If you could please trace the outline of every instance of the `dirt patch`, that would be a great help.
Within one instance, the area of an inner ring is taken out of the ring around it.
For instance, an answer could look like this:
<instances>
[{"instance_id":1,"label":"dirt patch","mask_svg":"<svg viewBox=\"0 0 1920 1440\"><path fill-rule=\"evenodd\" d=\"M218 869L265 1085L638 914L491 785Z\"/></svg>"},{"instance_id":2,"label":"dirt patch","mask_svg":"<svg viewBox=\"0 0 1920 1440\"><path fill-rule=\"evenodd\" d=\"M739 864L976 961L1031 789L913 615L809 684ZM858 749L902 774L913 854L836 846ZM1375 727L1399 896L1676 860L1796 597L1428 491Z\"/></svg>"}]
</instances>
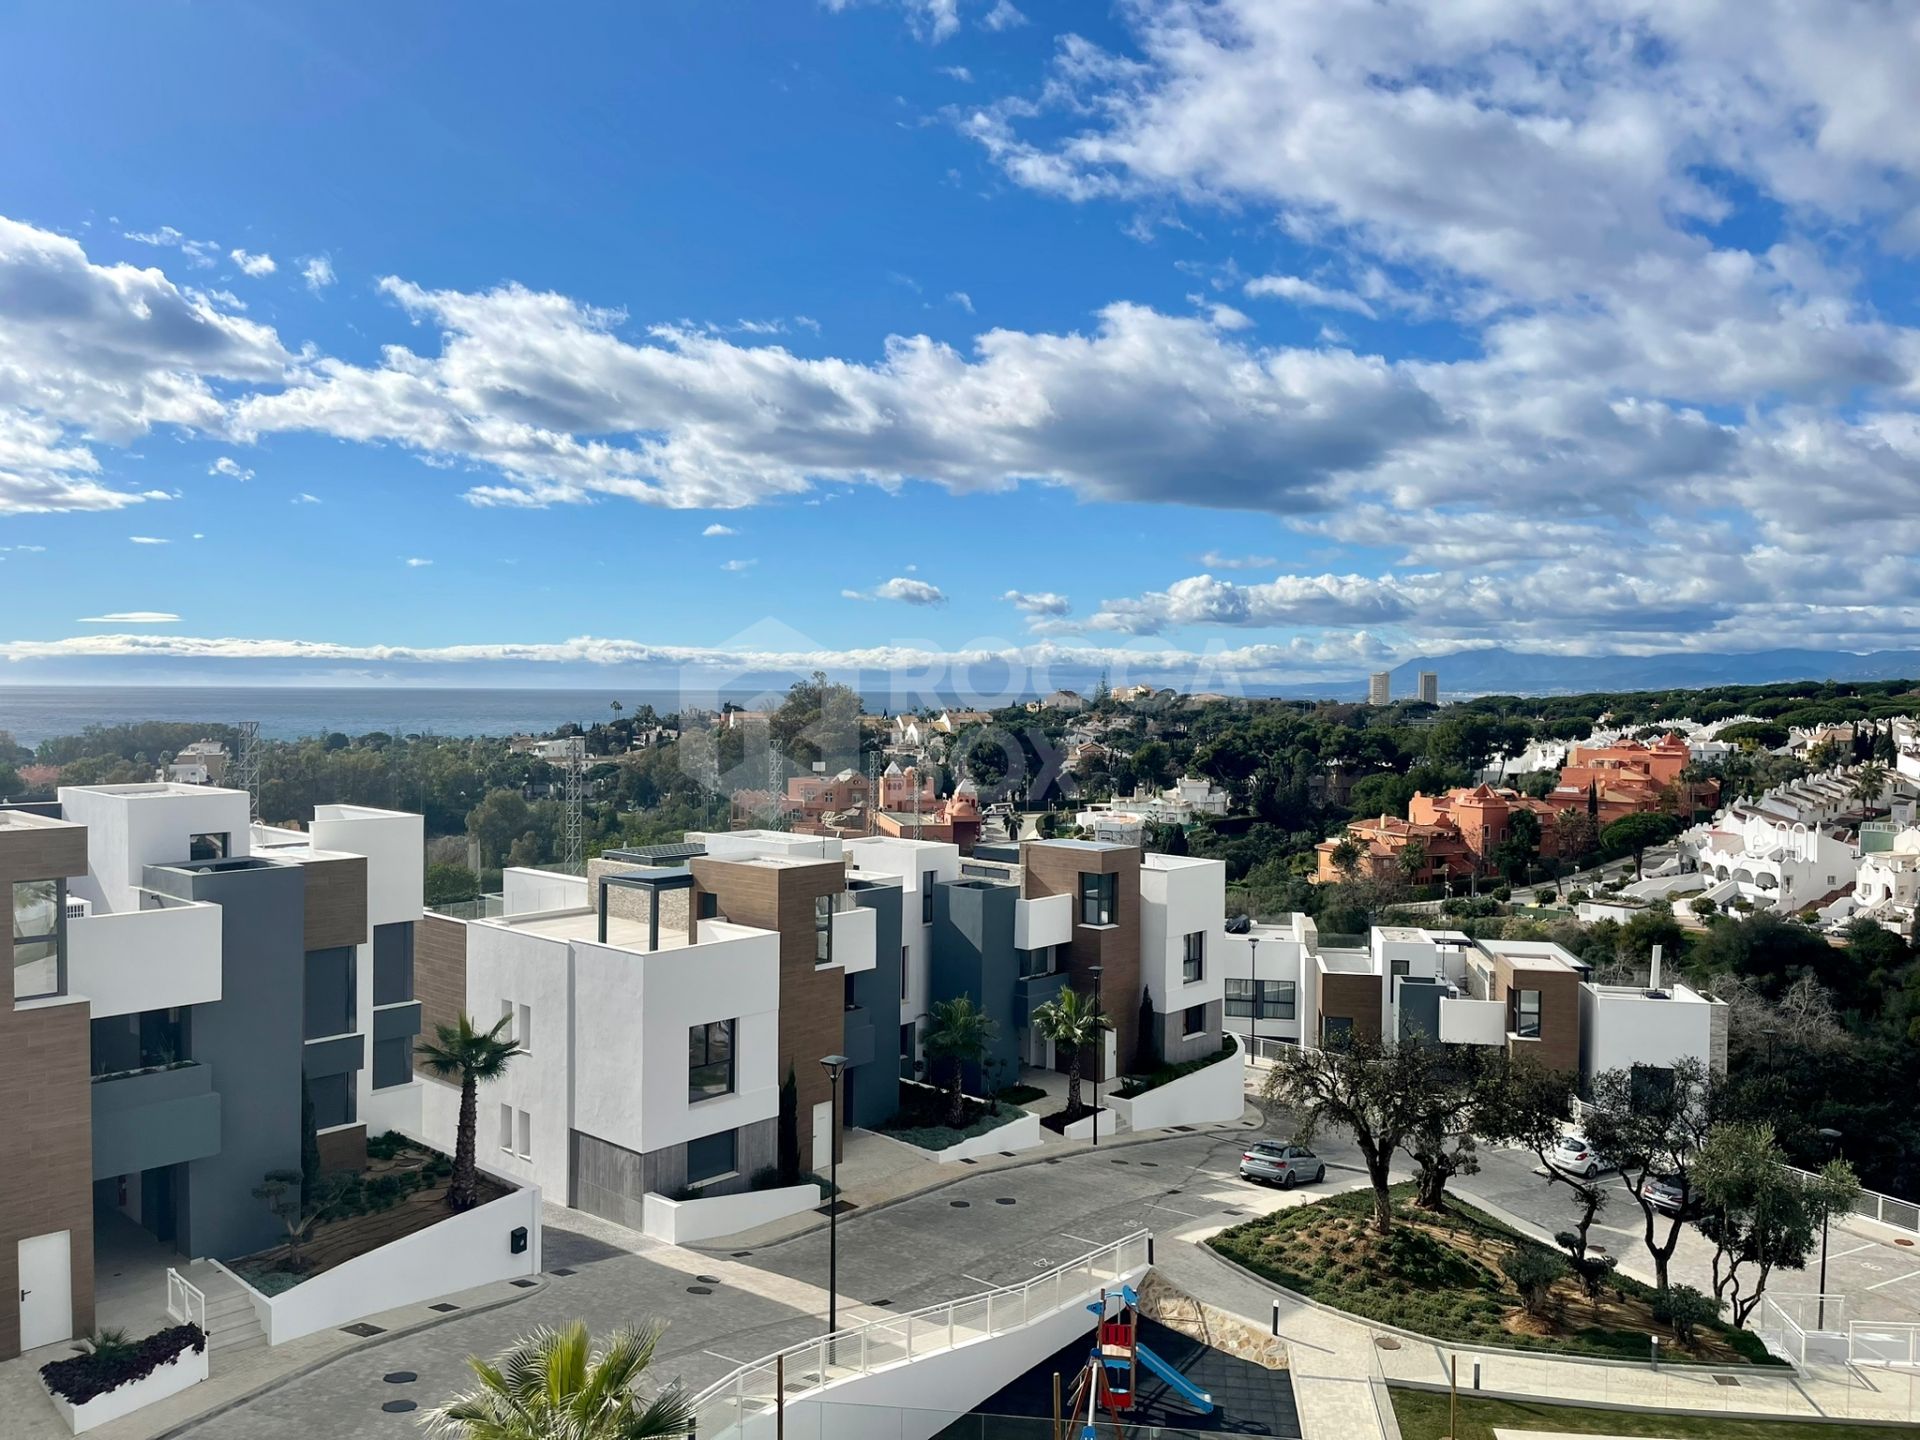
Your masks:
<instances>
[{"instance_id":1,"label":"dirt patch","mask_svg":"<svg viewBox=\"0 0 1920 1440\"><path fill-rule=\"evenodd\" d=\"M1140 1290L1140 1314L1209 1346L1268 1369L1277 1370L1288 1368L1288 1355L1284 1342L1238 1317L1201 1302L1162 1278L1157 1272L1150 1272Z\"/></svg>"}]
</instances>

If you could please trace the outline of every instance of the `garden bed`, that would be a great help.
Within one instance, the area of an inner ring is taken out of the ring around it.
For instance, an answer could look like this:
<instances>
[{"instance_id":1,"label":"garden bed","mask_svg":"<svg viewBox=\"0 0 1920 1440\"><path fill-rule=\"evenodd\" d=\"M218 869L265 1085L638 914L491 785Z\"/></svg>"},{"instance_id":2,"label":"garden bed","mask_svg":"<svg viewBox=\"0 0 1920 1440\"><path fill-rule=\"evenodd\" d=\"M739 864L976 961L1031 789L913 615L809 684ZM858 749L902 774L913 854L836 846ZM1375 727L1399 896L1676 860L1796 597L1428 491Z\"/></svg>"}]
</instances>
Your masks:
<instances>
[{"instance_id":1,"label":"garden bed","mask_svg":"<svg viewBox=\"0 0 1920 1440\"><path fill-rule=\"evenodd\" d=\"M1446 1212L1435 1214L1413 1208L1411 1185L1393 1186L1396 1224L1390 1236L1376 1236L1370 1228L1374 1197L1369 1189L1346 1192L1234 1226L1208 1242L1221 1254L1283 1287L1363 1319L1396 1326L1442 1341L1640 1361L1649 1355L1648 1336L1659 1335L1664 1357L1715 1365L1778 1364L1755 1335L1714 1320L1699 1325L1691 1346L1680 1346L1652 1314L1653 1288L1616 1273L1597 1302L1569 1275L1554 1284L1540 1313L1528 1313L1501 1263L1521 1248L1559 1254L1451 1197Z\"/></svg>"},{"instance_id":2,"label":"garden bed","mask_svg":"<svg viewBox=\"0 0 1920 1440\"><path fill-rule=\"evenodd\" d=\"M1144 1094L1180 1079L1237 1056L1239 1051L1232 1037L1223 1035L1220 1047L1217 1051L1202 1057L1172 1065L1165 1065L1145 1074L1124 1076L1118 1089L1113 1092L1115 1098L1128 1099Z\"/></svg>"},{"instance_id":3,"label":"garden bed","mask_svg":"<svg viewBox=\"0 0 1920 1440\"><path fill-rule=\"evenodd\" d=\"M92 1352L43 1364L40 1376L57 1409L75 1435L164 1399L208 1378L207 1340L198 1326L183 1323L135 1341L127 1341L116 1332L102 1332Z\"/></svg>"},{"instance_id":4,"label":"garden bed","mask_svg":"<svg viewBox=\"0 0 1920 1440\"><path fill-rule=\"evenodd\" d=\"M951 1098L947 1090L917 1082L903 1081L900 1086L901 1109L879 1128L878 1132L924 1151L939 1152L1018 1121L1028 1113L1014 1105L994 1103L963 1095L962 1101L963 1124L956 1126L951 1123Z\"/></svg>"},{"instance_id":5,"label":"garden bed","mask_svg":"<svg viewBox=\"0 0 1920 1440\"><path fill-rule=\"evenodd\" d=\"M1455 1440L1496 1440L1497 1434L1590 1434L1614 1437L1657 1437L1661 1440L1802 1440L1811 1435L1823 1440L1887 1440L1914 1434L1910 1426L1759 1418L1716 1413L1685 1415L1589 1408L1461 1395L1458 1404ZM1393 1387L1391 1397L1402 1440L1442 1440L1449 1432L1449 1396L1443 1393Z\"/></svg>"},{"instance_id":6,"label":"garden bed","mask_svg":"<svg viewBox=\"0 0 1920 1440\"><path fill-rule=\"evenodd\" d=\"M431 1148L391 1132L368 1143L369 1169L342 1181L327 1177L339 1190L326 1217L316 1222L296 1253L283 1244L228 1263L236 1274L263 1295L278 1295L313 1277L450 1217L446 1196L452 1161ZM477 1176L475 1209L509 1193L508 1187L482 1173Z\"/></svg>"}]
</instances>

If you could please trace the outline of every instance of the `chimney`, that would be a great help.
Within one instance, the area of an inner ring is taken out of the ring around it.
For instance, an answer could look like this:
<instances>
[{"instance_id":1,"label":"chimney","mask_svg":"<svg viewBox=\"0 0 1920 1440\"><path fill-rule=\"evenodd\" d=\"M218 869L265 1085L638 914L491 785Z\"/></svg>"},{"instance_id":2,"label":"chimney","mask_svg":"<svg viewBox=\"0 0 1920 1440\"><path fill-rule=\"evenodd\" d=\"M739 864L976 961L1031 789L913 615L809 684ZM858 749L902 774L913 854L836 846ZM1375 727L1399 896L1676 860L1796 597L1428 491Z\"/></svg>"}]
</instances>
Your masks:
<instances>
[{"instance_id":1,"label":"chimney","mask_svg":"<svg viewBox=\"0 0 1920 1440\"><path fill-rule=\"evenodd\" d=\"M1652 948L1650 969L1649 990L1656 991L1661 989L1661 983L1662 945L1655 943Z\"/></svg>"}]
</instances>

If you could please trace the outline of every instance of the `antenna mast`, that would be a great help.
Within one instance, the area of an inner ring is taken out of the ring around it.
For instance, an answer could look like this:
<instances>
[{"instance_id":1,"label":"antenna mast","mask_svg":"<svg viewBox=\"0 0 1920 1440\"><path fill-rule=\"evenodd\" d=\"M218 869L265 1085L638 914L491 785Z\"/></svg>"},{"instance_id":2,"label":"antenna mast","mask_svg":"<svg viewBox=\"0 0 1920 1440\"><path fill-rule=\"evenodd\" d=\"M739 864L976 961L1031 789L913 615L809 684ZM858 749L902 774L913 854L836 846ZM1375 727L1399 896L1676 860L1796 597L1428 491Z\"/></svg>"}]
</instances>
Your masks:
<instances>
[{"instance_id":1,"label":"antenna mast","mask_svg":"<svg viewBox=\"0 0 1920 1440\"><path fill-rule=\"evenodd\" d=\"M563 767L564 786L563 795L563 868L570 874L585 873L582 841L585 756L585 736L572 736L569 740Z\"/></svg>"},{"instance_id":2,"label":"antenna mast","mask_svg":"<svg viewBox=\"0 0 1920 1440\"><path fill-rule=\"evenodd\" d=\"M232 788L243 789L249 794L250 823L260 823L260 780L259 721L253 720L236 722L235 729L237 738L232 775Z\"/></svg>"}]
</instances>

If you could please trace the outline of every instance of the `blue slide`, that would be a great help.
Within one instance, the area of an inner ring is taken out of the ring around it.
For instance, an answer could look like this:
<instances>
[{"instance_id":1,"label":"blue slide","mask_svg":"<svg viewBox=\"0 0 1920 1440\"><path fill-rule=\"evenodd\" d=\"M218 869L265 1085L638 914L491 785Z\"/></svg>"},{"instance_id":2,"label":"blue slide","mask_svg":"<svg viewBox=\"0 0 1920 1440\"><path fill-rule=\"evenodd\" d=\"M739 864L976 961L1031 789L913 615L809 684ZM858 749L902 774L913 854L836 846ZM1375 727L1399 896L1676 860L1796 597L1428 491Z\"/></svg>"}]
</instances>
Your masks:
<instances>
[{"instance_id":1,"label":"blue slide","mask_svg":"<svg viewBox=\"0 0 1920 1440\"><path fill-rule=\"evenodd\" d=\"M1209 1394L1201 1390L1143 1343L1134 1347L1137 1362L1162 1381L1190 1408L1201 1414L1210 1414L1215 1408Z\"/></svg>"}]
</instances>

